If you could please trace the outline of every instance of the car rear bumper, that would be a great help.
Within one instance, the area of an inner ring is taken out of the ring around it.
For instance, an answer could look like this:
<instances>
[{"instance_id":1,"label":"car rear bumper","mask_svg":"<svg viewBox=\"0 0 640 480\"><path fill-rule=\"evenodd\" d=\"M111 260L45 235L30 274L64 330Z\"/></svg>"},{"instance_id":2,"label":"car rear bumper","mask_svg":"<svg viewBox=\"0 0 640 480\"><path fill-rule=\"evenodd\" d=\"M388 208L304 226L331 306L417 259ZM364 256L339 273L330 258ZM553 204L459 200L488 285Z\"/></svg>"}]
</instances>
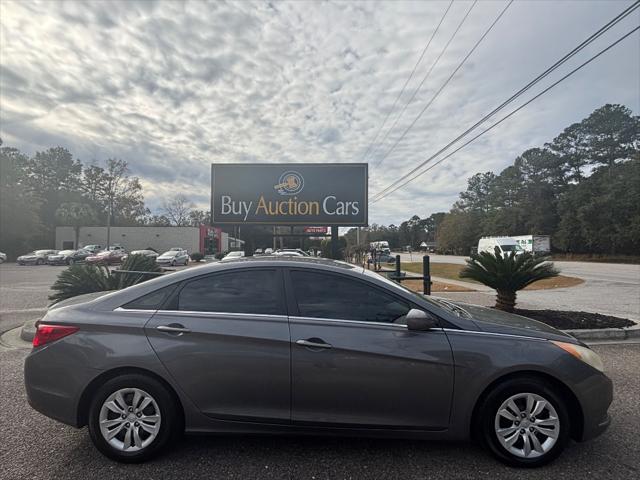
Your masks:
<instances>
[{"instance_id":1,"label":"car rear bumper","mask_svg":"<svg viewBox=\"0 0 640 480\"><path fill-rule=\"evenodd\" d=\"M99 372L91 368L78 366L78 361L65 359L56 348L56 343L35 349L25 358L24 371L24 380L28 403L33 408L46 416L75 427L79 427L78 407L82 391ZM69 368L73 364L73 369Z\"/></svg>"}]
</instances>

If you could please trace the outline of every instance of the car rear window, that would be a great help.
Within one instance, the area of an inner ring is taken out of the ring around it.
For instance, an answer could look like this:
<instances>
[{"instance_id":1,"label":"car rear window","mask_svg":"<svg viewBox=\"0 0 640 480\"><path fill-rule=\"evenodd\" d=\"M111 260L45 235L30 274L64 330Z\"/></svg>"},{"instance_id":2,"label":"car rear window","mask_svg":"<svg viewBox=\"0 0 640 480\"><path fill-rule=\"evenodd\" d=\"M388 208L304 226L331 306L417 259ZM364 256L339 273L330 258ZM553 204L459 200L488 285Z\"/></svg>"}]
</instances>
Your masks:
<instances>
[{"instance_id":1,"label":"car rear window","mask_svg":"<svg viewBox=\"0 0 640 480\"><path fill-rule=\"evenodd\" d=\"M161 308L176 288L178 284L174 284L159 289L142 296L126 304L120 307L126 309L151 310L156 310Z\"/></svg>"}]
</instances>

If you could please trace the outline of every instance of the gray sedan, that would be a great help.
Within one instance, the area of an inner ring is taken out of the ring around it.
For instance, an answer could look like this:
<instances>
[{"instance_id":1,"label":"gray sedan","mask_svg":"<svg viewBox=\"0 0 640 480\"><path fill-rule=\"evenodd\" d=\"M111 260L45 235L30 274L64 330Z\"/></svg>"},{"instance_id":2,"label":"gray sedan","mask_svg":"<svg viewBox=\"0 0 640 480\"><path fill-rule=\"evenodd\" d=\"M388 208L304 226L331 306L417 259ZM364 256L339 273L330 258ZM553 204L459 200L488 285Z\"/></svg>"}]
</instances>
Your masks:
<instances>
[{"instance_id":1,"label":"gray sedan","mask_svg":"<svg viewBox=\"0 0 640 480\"><path fill-rule=\"evenodd\" d=\"M96 448L109 457L122 462L141 462L159 453L180 432L251 433L341 435L449 440L476 439L501 461L516 466L537 467L557 457L571 439L583 441L601 434L610 423L607 411L612 399L612 386L596 353L574 338L536 321L484 308L418 295L376 274L346 263L308 258L257 257L207 265L172 273L117 292L84 295L54 305L39 323L32 352L25 361L25 382L30 405L45 415L78 428L86 425Z\"/></svg>"},{"instance_id":2,"label":"gray sedan","mask_svg":"<svg viewBox=\"0 0 640 480\"><path fill-rule=\"evenodd\" d=\"M172 266L181 265L187 265L189 261L189 256L186 250L182 250L172 249L156 257L156 263L159 265L168 265Z\"/></svg>"}]
</instances>

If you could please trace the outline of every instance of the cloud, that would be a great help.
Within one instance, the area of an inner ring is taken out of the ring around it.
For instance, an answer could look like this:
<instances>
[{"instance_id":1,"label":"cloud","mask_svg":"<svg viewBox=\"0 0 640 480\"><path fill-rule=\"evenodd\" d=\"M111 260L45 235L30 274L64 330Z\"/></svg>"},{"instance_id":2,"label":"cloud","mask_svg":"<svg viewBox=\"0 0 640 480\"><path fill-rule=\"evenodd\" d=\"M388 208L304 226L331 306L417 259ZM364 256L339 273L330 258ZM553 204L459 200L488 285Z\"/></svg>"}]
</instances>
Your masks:
<instances>
[{"instance_id":1,"label":"cloud","mask_svg":"<svg viewBox=\"0 0 640 480\"><path fill-rule=\"evenodd\" d=\"M4 142L30 153L55 145L65 146L86 163L117 157L128 161L133 173L141 177L149 205L156 209L167 195L183 192L204 209L208 206L210 162L359 162L363 157L449 2L155 2L142 0L105 2L33 2L3 1L0 5L0 133ZM627 1L559 2L515 2L475 53L389 156L381 158L430 99L506 3L502 1L479 2L443 57L385 141L370 154L370 193L379 191L447 143L631 3ZM467 178L479 171L500 171L525 149L542 144L604 103L623 103L639 112L640 49L637 34L464 150L394 194L370 206L370 223L398 223L416 213L421 216L448 209L465 187ZM388 122L387 128L412 94L471 3L460 1L455 2ZM628 18L555 75L555 79L631 28L639 16Z\"/></svg>"}]
</instances>

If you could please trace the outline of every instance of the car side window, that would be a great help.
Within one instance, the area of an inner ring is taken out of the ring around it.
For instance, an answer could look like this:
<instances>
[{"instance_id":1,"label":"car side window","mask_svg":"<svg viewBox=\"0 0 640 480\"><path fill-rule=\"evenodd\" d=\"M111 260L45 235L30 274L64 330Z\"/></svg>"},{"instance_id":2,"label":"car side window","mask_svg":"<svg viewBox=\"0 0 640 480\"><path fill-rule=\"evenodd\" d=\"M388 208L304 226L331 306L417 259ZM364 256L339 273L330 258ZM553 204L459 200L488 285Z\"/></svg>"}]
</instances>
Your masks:
<instances>
[{"instance_id":1,"label":"car side window","mask_svg":"<svg viewBox=\"0 0 640 480\"><path fill-rule=\"evenodd\" d=\"M183 287L178 296L177 305L178 310L228 313L269 314L277 315L286 314L282 298L282 285L279 272L275 270L266 270L246 269L246 270L210 275L189 282Z\"/></svg>"},{"instance_id":2,"label":"car side window","mask_svg":"<svg viewBox=\"0 0 640 480\"><path fill-rule=\"evenodd\" d=\"M149 293L130 302L122 306L121 308L128 309L132 309L155 310L160 308L166 301L173 292L177 286L177 284L172 284Z\"/></svg>"},{"instance_id":3,"label":"car side window","mask_svg":"<svg viewBox=\"0 0 640 480\"><path fill-rule=\"evenodd\" d=\"M392 323L407 314L411 307L408 303L380 289L342 275L330 274L297 270L290 271L294 292L300 315L306 317L349 320L388 323Z\"/></svg>"}]
</instances>

